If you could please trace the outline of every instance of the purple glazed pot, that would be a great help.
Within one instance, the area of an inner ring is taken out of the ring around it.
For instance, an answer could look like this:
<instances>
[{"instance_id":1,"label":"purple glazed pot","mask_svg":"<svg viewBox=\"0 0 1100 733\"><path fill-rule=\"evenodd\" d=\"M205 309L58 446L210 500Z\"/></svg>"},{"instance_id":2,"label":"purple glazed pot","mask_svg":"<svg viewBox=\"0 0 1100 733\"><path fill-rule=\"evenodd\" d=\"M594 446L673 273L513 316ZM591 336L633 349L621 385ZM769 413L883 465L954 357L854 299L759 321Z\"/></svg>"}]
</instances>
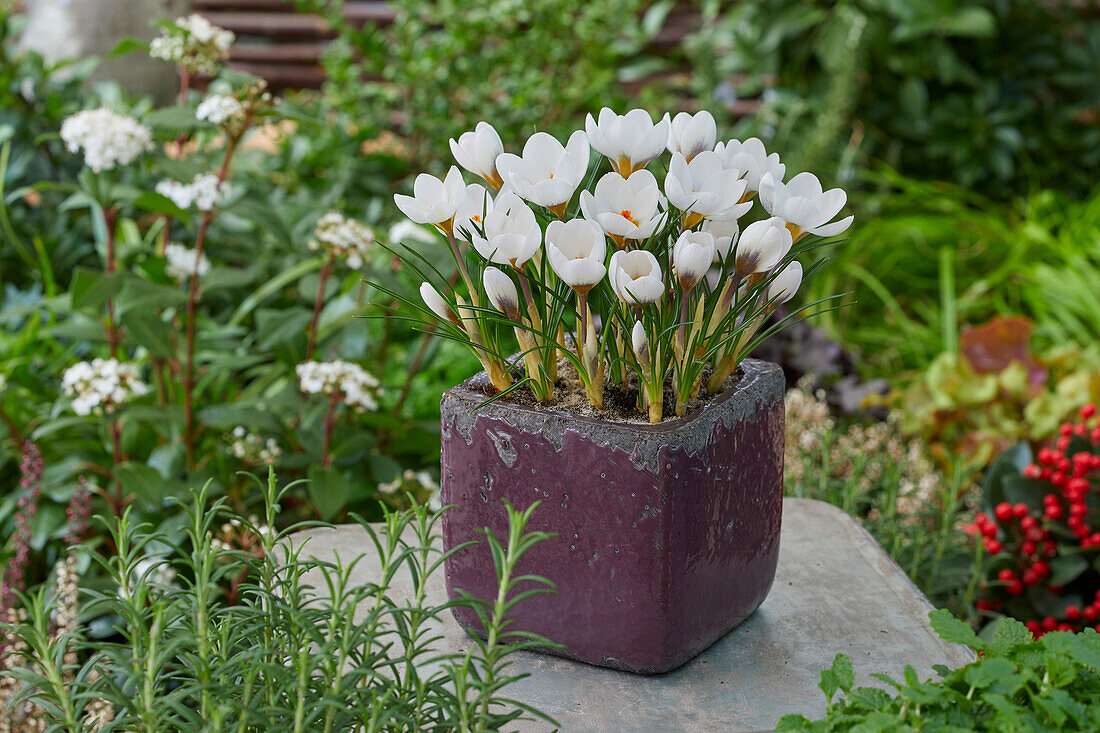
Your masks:
<instances>
[{"instance_id":1,"label":"purple glazed pot","mask_svg":"<svg viewBox=\"0 0 1100 733\"><path fill-rule=\"evenodd\" d=\"M442 500L457 506L443 514L443 529L446 549L474 539L483 541L448 558L444 567L448 591L453 599L460 589L482 599L495 599L497 586L493 562L479 529L489 527L502 542L508 537L504 499L520 510L539 500L528 527L559 535L535 546L523 559L517 573L542 575L555 583L557 592L524 600L513 612L515 627L566 646L549 652L593 664L646 674L666 672L686 663L746 619L765 598L773 581L778 556L782 497L784 422L784 376L777 364L745 359L737 385L683 418L655 425L607 422L500 401L477 408L487 397L470 387L486 379L483 373L448 391L442 399ZM483 627L469 608L454 608L456 619L474 634Z\"/></svg>"}]
</instances>

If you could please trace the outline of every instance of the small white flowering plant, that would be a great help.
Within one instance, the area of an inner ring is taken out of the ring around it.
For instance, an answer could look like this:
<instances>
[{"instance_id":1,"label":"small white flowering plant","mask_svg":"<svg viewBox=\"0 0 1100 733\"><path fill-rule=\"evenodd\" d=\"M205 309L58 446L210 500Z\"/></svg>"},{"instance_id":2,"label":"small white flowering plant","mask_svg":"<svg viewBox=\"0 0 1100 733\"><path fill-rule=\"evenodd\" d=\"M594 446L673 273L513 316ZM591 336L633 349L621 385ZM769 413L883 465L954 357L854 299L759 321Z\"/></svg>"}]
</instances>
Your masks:
<instances>
[{"instance_id":1,"label":"small white flowering plant","mask_svg":"<svg viewBox=\"0 0 1100 733\"><path fill-rule=\"evenodd\" d=\"M484 122L450 143L456 162L477 180L468 183L459 167L451 166L443 179L424 173L415 178L412 195L395 195L395 204L414 223L433 226L445 237L456 268L453 278L431 266L431 258L406 247L409 263L422 276L421 302L404 299L434 319L443 336L468 344L501 395L526 385L539 403L553 403L558 389L583 389L594 410L603 410L607 384L637 390L637 407L653 423L664 419L666 392L678 416L703 392L721 392L741 361L759 343L821 302L810 304L772 322L768 316L795 295L806 273L799 258L851 225L852 216L836 219L847 200L843 189L824 190L816 176L804 171L788 178L785 165L756 138L718 142L715 120L707 111L657 119L637 108L622 116L606 108L563 142L536 131L517 153L507 152L495 128ZM577 376L571 382L559 367L562 359ZM507 339L508 330L515 334L519 357Z\"/></svg>"}]
</instances>

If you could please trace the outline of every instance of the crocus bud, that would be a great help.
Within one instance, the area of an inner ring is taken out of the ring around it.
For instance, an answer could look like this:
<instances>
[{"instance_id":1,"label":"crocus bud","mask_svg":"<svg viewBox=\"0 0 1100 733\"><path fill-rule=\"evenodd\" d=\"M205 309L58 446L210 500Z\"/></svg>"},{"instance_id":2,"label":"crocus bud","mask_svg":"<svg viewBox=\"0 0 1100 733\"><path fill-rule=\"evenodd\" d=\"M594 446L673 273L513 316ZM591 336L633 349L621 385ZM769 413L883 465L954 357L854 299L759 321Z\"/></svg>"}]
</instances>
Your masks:
<instances>
[{"instance_id":1,"label":"crocus bud","mask_svg":"<svg viewBox=\"0 0 1100 733\"><path fill-rule=\"evenodd\" d=\"M642 323L638 320L634 326L631 333L632 343L632 347L640 365L644 368L648 366L650 359L648 339Z\"/></svg>"},{"instance_id":2,"label":"crocus bud","mask_svg":"<svg viewBox=\"0 0 1100 733\"><path fill-rule=\"evenodd\" d=\"M502 182L496 166L496 159L504 151L501 138L493 126L483 121L478 123L473 131L466 132L459 136L458 140L452 139L449 142L453 156L461 167L481 177L494 189L500 189Z\"/></svg>"},{"instance_id":3,"label":"crocus bud","mask_svg":"<svg viewBox=\"0 0 1100 733\"><path fill-rule=\"evenodd\" d=\"M491 304L507 316L510 320L519 322L521 318L518 292L511 278L498 268L491 266L487 266L484 271L483 280L487 296Z\"/></svg>"},{"instance_id":4,"label":"crocus bud","mask_svg":"<svg viewBox=\"0 0 1100 733\"><path fill-rule=\"evenodd\" d=\"M688 230L682 233L675 244L673 250L673 261L677 278L685 291L691 290L706 274L713 262L716 249L713 235L706 232L696 232Z\"/></svg>"},{"instance_id":5,"label":"crocus bud","mask_svg":"<svg viewBox=\"0 0 1100 733\"><path fill-rule=\"evenodd\" d=\"M748 225L739 237L735 260L735 271L739 277L745 277L753 273L766 272L777 266L791 249L793 242L791 233L786 226L786 222L781 217L772 217L766 220L758 221Z\"/></svg>"},{"instance_id":6,"label":"crocus bud","mask_svg":"<svg viewBox=\"0 0 1100 733\"><path fill-rule=\"evenodd\" d=\"M769 283L765 295L765 301L772 301L772 308L788 301L795 295L801 284L804 269L798 261L792 261Z\"/></svg>"},{"instance_id":7,"label":"crocus bud","mask_svg":"<svg viewBox=\"0 0 1100 733\"><path fill-rule=\"evenodd\" d=\"M442 319L452 323L458 325L459 321L456 315L450 305L434 287L429 282L424 282L420 287L420 294L424 302L429 309Z\"/></svg>"}]
</instances>

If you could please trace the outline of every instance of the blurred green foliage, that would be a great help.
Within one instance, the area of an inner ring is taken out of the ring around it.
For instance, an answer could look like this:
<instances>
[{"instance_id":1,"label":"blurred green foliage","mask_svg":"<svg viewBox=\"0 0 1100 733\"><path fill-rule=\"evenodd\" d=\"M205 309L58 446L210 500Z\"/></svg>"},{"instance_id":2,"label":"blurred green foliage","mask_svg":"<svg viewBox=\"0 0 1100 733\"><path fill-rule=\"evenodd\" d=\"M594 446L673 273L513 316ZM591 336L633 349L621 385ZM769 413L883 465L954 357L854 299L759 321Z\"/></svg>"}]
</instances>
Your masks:
<instances>
[{"instance_id":1,"label":"blurred green foliage","mask_svg":"<svg viewBox=\"0 0 1100 733\"><path fill-rule=\"evenodd\" d=\"M1082 195L1095 183L1091 172L1100 162L1100 128L1096 120L1100 94L1100 13L1079 3L1024 0L773 0L728 5L717 0L703 0L710 19L689 47L697 73L705 74L711 89L733 74L746 74L740 95L765 94L765 111L742 127L771 137L775 148L798 151L788 157L788 169L837 170L840 177L869 159L882 160L911 177L950 181L1000 200L1044 186Z\"/></svg>"},{"instance_id":2,"label":"blurred green foliage","mask_svg":"<svg viewBox=\"0 0 1100 733\"><path fill-rule=\"evenodd\" d=\"M615 84L619 68L659 31L668 3L657 3L653 13L640 13L642 0L555 0L406 0L396 5L397 21L384 29L369 23L360 29L345 22L339 13L344 0L298 0L299 7L321 13L339 33L324 62L329 79L324 93L357 127L374 132L397 132L414 169L438 168L451 159L447 140L473 128L479 120L491 120L503 139L524 140L537 129L559 134L574 130L585 113L605 106L620 107L627 101Z\"/></svg>"}]
</instances>

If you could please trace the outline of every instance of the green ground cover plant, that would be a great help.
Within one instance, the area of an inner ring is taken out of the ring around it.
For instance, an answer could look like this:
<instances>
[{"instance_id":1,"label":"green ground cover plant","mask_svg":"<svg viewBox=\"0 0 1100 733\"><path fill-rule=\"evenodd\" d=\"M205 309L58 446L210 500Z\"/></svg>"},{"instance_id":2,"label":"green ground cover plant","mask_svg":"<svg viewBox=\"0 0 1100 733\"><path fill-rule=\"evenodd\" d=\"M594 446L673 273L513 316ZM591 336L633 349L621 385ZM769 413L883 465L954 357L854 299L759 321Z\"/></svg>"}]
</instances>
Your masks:
<instances>
[{"instance_id":1,"label":"green ground cover plant","mask_svg":"<svg viewBox=\"0 0 1100 733\"><path fill-rule=\"evenodd\" d=\"M822 671L820 686L829 705L825 718L813 722L801 715L785 716L778 724L776 731L915 731L919 730L970 731L1094 730L1100 722L1100 634L1091 629L1081 633L1053 632L1037 640L1021 622L1006 618L983 640L969 626L942 609L930 613L932 626L944 640L967 645L979 655L973 663L954 670L944 667L937 669L940 679L922 681L911 667L907 667L902 682L877 673L871 676L893 689L893 694L878 688L856 687L852 660L839 654L830 668Z\"/></svg>"}]
</instances>

